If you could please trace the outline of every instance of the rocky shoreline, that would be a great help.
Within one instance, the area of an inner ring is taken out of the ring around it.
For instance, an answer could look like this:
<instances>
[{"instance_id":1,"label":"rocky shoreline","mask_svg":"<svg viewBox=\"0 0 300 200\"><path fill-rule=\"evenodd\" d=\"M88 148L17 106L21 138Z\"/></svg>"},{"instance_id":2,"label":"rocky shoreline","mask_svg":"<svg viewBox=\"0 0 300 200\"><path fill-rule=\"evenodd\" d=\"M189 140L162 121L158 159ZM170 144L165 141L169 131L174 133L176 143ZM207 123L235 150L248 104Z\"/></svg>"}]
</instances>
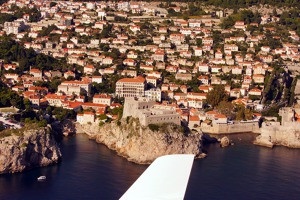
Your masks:
<instances>
[{"instance_id":1,"label":"rocky shoreline","mask_svg":"<svg viewBox=\"0 0 300 200\"><path fill-rule=\"evenodd\" d=\"M159 130L152 130L148 127L141 126L138 119L130 118L128 121L124 119L118 122L107 123L100 127L98 124L76 125L77 133L86 133L89 137L97 142L105 145L110 149L114 150L121 156L132 162L140 164L149 164L155 160L158 157L169 154L194 154L198 158L206 157L202 150L202 133L191 133L187 136L180 130L180 126L170 124L162 126Z\"/></svg>"},{"instance_id":2,"label":"rocky shoreline","mask_svg":"<svg viewBox=\"0 0 300 200\"><path fill-rule=\"evenodd\" d=\"M44 127L46 128L41 128L26 130L20 135L13 135L1 138L0 141L0 174L9 173L21 172L27 170L37 167L41 167L50 165L58 163L61 159L62 155L58 146L51 132L52 132L51 127Z\"/></svg>"}]
</instances>

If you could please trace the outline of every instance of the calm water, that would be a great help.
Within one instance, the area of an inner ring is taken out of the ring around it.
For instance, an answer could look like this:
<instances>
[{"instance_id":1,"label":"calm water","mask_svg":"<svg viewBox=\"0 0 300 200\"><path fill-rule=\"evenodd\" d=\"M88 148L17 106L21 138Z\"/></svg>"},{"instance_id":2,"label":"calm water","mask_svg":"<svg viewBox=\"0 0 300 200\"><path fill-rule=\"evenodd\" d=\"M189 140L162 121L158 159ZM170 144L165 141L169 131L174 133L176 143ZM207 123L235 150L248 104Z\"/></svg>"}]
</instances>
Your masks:
<instances>
[{"instance_id":1,"label":"calm water","mask_svg":"<svg viewBox=\"0 0 300 200\"><path fill-rule=\"evenodd\" d=\"M300 199L300 150L289 149L282 147L273 148L273 150L255 146L249 143L249 138L245 139L240 136L234 136L235 145L228 148L221 149L216 143L205 147L208 152L208 157L204 159L195 161L193 167L185 199ZM138 165L128 162L124 159L119 157L104 146L89 140L83 135L77 135L76 137L64 138L61 147L63 155L63 162L56 166L37 169L20 174L8 175L0 175L0 199L105 199L118 199L139 176L147 167ZM48 179L44 182L37 182L36 178L41 175L46 175Z\"/></svg>"}]
</instances>

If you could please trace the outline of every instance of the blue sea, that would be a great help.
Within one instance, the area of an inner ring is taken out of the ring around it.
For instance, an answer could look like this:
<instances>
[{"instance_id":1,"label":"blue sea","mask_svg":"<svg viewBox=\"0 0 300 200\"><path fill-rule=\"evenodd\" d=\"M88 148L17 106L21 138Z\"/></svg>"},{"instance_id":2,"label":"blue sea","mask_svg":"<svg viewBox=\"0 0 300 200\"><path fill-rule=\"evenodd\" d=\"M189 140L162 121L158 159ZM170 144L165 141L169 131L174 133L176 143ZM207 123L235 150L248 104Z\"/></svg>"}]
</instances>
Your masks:
<instances>
[{"instance_id":1,"label":"blue sea","mask_svg":"<svg viewBox=\"0 0 300 200\"><path fill-rule=\"evenodd\" d=\"M254 135L231 135L234 145L227 148L220 148L218 144L209 144L204 147L208 155L205 159L201 159L194 162L187 190L185 199L240 199L244 200L251 199L300 199L300 149L289 149L285 147L277 147L270 149L264 147L254 146L251 142L254 137ZM4 175L0 175L0 200L9 199L28 199L32 200L37 199L99 199L107 200L112 199L118 199L143 172L149 166L139 165L129 162L104 146L88 139L86 135L80 135L64 138L60 145L63 156L63 161L58 165L35 169L21 173ZM47 180L43 182L38 182L36 178L42 175L47 176Z\"/></svg>"}]
</instances>

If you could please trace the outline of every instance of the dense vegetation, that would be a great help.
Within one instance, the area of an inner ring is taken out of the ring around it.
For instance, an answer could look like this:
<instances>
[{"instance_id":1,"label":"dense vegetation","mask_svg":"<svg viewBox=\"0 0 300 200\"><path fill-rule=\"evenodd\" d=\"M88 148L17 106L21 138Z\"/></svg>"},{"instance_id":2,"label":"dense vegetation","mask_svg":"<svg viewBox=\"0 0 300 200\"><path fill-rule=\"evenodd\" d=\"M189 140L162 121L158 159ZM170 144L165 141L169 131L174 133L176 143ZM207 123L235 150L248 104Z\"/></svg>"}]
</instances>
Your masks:
<instances>
[{"instance_id":1,"label":"dense vegetation","mask_svg":"<svg viewBox=\"0 0 300 200\"><path fill-rule=\"evenodd\" d=\"M29 16L29 21L32 22L37 22L40 20L41 16L41 15L40 11L36 8L31 8L25 7L21 8L15 5L12 5L10 9L10 10L14 12L14 14L10 14L2 13L0 15L0 24L2 24L7 21L10 22L23 17L24 14L28 14ZM1 3L2 0L0 0L0 5Z\"/></svg>"},{"instance_id":2,"label":"dense vegetation","mask_svg":"<svg viewBox=\"0 0 300 200\"><path fill-rule=\"evenodd\" d=\"M212 5L228 8L234 8L247 7L259 4L266 4L276 6L299 6L300 0L204 0L207 4ZM196 1L198 0L194 0Z\"/></svg>"},{"instance_id":3,"label":"dense vegetation","mask_svg":"<svg viewBox=\"0 0 300 200\"><path fill-rule=\"evenodd\" d=\"M228 28L232 27L235 23L237 21L243 21L246 23L244 24L249 24L253 22L260 23L261 19L261 15L257 12L253 13L252 11L248 10L243 10L235 14L233 14L231 15L224 20L221 25L222 28Z\"/></svg>"},{"instance_id":4,"label":"dense vegetation","mask_svg":"<svg viewBox=\"0 0 300 200\"><path fill-rule=\"evenodd\" d=\"M0 5L2 5L2 4L7 2L9 0L0 0Z\"/></svg>"},{"instance_id":5,"label":"dense vegetation","mask_svg":"<svg viewBox=\"0 0 300 200\"><path fill-rule=\"evenodd\" d=\"M184 12L175 12L173 8L169 8L168 10L169 16L185 17L192 16L196 16L208 14L198 6L196 6L196 5L192 3L188 5L188 10L187 10ZM170 4L166 6L170 7L175 6L177 5L173 4L175 5L171 4Z\"/></svg>"},{"instance_id":6,"label":"dense vegetation","mask_svg":"<svg viewBox=\"0 0 300 200\"><path fill-rule=\"evenodd\" d=\"M19 108L23 108L24 105L23 102L22 98L16 93L8 89L5 84L3 84L0 80L0 107L4 107L13 106Z\"/></svg>"},{"instance_id":7,"label":"dense vegetation","mask_svg":"<svg viewBox=\"0 0 300 200\"><path fill-rule=\"evenodd\" d=\"M296 8L291 10L283 12L280 17L280 21L279 21L281 24L286 26L290 28L291 29L296 31L299 36L300 34L300 19L299 17L300 9L296 9Z\"/></svg>"},{"instance_id":8,"label":"dense vegetation","mask_svg":"<svg viewBox=\"0 0 300 200\"><path fill-rule=\"evenodd\" d=\"M208 92L206 97L207 101L213 108L217 106L218 106L221 101L227 101L228 99L228 95L226 93L225 89L223 85L216 85L212 90Z\"/></svg>"},{"instance_id":9,"label":"dense vegetation","mask_svg":"<svg viewBox=\"0 0 300 200\"><path fill-rule=\"evenodd\" d=\"M253 115L253 110L252 110L241 105L235 104L231 104L233 103L229 101L229 97L225 90L225 87L222 85L215 85L213 89L207 93L206 99L207 103L211 105L213 109L214 107L220 113L225 115L231 120L251 120Z\"/></svg>"},{"instance_id":10,"label":"dense vegetation","mask_svg":"<svg viewBox=\"0 0 300 200\"><path fill-rule=\"evenodd\" d=\"M59 61L59 60L53 58L53 57L42 54L39 54L35 52L32 48L28 49L26 49L19 43L18 43L11 38L7 36L3 36L1 37L0 38L0 59L4 59L5 64L6 63L10 63L14 61L18 62L19 63L19 67L18 68L17 73L22 73L25 71L29 70L30 66L43 70L55 70L62 69L62 66L66 66L64 60Z\"/></svg>"},{"instance_id":11,"label":"dense vegetation","mask_svg":"<svg viewBox=\"0 0 300 200\"><path fill-rule=\"evenodd\" d=\"M136 1L154 2L152 1L160 2L164 2L171 3L180 2L187 3L192 2L203 3L207 5L212 5L221 7L226 8L242 8L260 4L276 6L282 7L280 6L289 6L298 7L300 4L300 0L178 0L174 1L170 0L138 0ZM85 0L73 0L78 2L87 1ZM97 0L90 0L91 2Z\"/></svg>"},{"instance_id":12,"label":"dense vegetation","mask_svg":"<svg viewBox=\"0 0 300 200\"><path fill-rule=\"evenodd\" d=\"M6 22L11 22L17 19L17 17L11 14L4 13L0 13L0 24L4 24Z\"/></svg>"}]
</instances>

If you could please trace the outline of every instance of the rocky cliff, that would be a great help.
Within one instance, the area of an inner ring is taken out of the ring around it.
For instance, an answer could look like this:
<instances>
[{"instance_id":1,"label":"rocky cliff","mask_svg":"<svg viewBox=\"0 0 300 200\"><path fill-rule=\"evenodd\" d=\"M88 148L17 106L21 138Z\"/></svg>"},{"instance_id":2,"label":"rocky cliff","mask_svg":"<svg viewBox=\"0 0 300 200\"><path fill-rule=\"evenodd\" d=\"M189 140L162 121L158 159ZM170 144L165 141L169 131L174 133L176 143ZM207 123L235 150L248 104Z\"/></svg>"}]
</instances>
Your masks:
<instances>
[{"instance_id":1,"label":"rocky cliff","mask_svg":"<svg viewBox=\"0 0 300 200\"><path fill-rule=\"evenodd\" d=\"M95 139L96 142L104 144L109 148L116 151L120 155L126 158L130 161L141 164L146 164L150 163L160 156L170 154L194 154L199 157L205 156L204 155L201 150L202 145L201 140L202 133L191 133L187 136L183 134L181 127L173 124L165 124L158 126L154 125L152 128L141 126L138 119L131 118L126 120L124 119L118 122L107 123L100 127L98 124L88 125L77 125L77 133L82 132L88 134L91 139Z\"/></svg>"},{"instance_id":2,"label":"rocky cliff","mask_svg":"<svg viewBox=\"0 0 300 200\"><path fill-rule=\"evenodd\" d=\"M254 144L273 148L272 147L275 145L280 145L292 148L300 148L300 130L297 130L295 127L291 126L282 126L278 123L275 122L271 123L270 122L266 123L265 122L262 124L261 131L261 135L258 136L254 142Z\"/></svg>"},{"instance_id":3,"label":"rocky cliff","mask_svg":"<svg viewBox=\"0 0 300 200\"><path fill-rule=\"evenodd\" d=\"M18 132L18 136L13 134L10 136L4 137L0 139L0 174L7 173L22 172L22 171L36 167L45 166L53 164L59 162L61 158L61 153L59 148L51 133L51 129L48 127L44 128L40 128L32 130L26 130L20 134Z\"/></svg>"}]
</instances>

